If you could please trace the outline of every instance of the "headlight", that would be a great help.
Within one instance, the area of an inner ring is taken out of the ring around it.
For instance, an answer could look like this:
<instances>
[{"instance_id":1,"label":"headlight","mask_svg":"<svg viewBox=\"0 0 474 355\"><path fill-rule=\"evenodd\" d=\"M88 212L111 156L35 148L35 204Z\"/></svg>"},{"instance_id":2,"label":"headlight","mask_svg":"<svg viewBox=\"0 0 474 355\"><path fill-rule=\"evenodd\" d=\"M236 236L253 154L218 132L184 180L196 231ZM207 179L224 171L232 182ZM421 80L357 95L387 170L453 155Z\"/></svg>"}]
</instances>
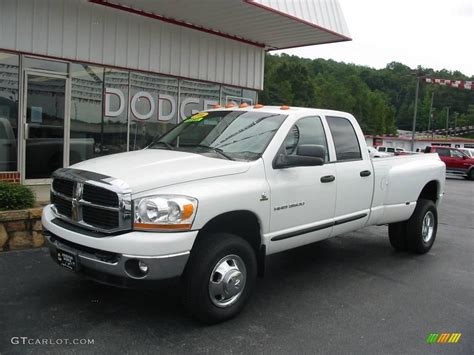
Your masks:
<instances>
[{"instance_id":1,"label":"headlight","mask_svg":"<svg viewBox=\"0 0 474 355\"><path fill-rule=\"evenodd\" d=\"M198 201L192 197L173 195L156 195L134 200L134 229L145 230L190 230L197 210Z\"/></svg>"}]
</instances>

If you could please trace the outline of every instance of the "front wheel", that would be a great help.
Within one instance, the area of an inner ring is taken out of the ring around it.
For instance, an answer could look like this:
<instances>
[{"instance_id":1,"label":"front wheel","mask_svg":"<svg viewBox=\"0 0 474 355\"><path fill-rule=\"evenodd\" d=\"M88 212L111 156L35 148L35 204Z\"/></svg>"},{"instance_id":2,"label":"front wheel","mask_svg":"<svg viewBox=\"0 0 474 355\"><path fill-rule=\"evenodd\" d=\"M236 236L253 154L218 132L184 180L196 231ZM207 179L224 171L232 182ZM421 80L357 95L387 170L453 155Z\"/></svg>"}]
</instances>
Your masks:
<instances>
[{"instance_id":1,"label":"front wheel","mask_svg":"<svg viewBox=\"0 0 474 355\"><path fill-rule=\"evenodd\" d=\"M216 323L232 318L242 310L254 286L257 273L257 262L255 252L247 241L235 235L223 233L217 233L203 236L194 247L183 276L184 300L186 306L190 313L203 322L211 324Z\"/></svg>"}]
</instances>

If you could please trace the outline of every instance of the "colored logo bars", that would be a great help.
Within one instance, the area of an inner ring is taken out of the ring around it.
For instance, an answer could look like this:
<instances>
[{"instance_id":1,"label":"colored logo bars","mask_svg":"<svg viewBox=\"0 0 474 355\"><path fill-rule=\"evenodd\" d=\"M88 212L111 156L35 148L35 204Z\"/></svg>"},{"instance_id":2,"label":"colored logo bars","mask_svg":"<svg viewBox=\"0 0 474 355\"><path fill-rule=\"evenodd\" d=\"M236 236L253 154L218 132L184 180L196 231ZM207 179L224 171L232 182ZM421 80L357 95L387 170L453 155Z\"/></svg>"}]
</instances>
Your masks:
<instances>
[{"instance_id":1,"label":"colored logo bars","mask_svg":"<svg viewBox=\"0 0 474 355\"><path fill-rule=\"evenodd\" d=\"M427 344L440 343L458 343L462 335L461 333L433 333L429 334L426 340Z\"/></svg>"}]
</instances>

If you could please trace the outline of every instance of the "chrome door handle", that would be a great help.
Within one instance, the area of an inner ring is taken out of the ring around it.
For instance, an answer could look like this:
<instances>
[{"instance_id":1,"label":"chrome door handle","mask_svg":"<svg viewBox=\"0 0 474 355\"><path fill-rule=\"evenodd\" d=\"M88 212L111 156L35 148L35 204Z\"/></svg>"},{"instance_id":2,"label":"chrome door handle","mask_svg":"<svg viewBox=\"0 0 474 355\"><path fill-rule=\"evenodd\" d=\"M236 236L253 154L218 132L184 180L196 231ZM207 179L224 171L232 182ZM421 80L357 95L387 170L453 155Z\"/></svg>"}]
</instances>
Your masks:
<instances>
[{"instance_id":1,"label":"chrome door handle","mask_svg":"<svg viewBox=\"0 0 474 355\"><path fill-rule=\"evenodd\" d=\"M333 182L335 180L335 176L331 175L327 175L329 176L324 176L320 178L321 183L326 183Z\"/></svg>"}]
</instances>

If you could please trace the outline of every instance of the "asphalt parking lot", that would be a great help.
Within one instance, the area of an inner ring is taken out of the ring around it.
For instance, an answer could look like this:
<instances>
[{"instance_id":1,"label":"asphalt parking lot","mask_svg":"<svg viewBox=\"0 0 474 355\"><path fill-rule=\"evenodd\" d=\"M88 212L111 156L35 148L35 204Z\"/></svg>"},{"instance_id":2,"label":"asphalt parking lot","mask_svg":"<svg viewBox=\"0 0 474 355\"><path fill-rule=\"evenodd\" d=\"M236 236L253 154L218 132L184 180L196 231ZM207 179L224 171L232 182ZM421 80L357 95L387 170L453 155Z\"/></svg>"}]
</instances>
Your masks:
<instances>
[{"instance_id":1,"label":"asphalt parking lot","mask_svg":"<svg viewBox=\"0 0 474 355\"><path fill-rule=\"evenodd\" d=\"M420 256L396 252L389 245L386 227L373 227L270 257L265 278L260 280L252 299L242 314L235 319L215 326L204 326L188 317L180 303L177 288L163 286L156 290L125 290L94 284L60 268L52 262L46 249L1 253L0 258L0 354L21 353L108 352L211 353L320 353L345 354L391 353L400 354L423 353L474 353L474 182L455 178L447 180L446 195L440 210L440 223L436 242L430 253ZM60 339L93 339L94 345L35 345L12 344L12 336L56 341ZM428 333L462 333L459 344L426 344Z\"/></svg>"}]
</instances>

